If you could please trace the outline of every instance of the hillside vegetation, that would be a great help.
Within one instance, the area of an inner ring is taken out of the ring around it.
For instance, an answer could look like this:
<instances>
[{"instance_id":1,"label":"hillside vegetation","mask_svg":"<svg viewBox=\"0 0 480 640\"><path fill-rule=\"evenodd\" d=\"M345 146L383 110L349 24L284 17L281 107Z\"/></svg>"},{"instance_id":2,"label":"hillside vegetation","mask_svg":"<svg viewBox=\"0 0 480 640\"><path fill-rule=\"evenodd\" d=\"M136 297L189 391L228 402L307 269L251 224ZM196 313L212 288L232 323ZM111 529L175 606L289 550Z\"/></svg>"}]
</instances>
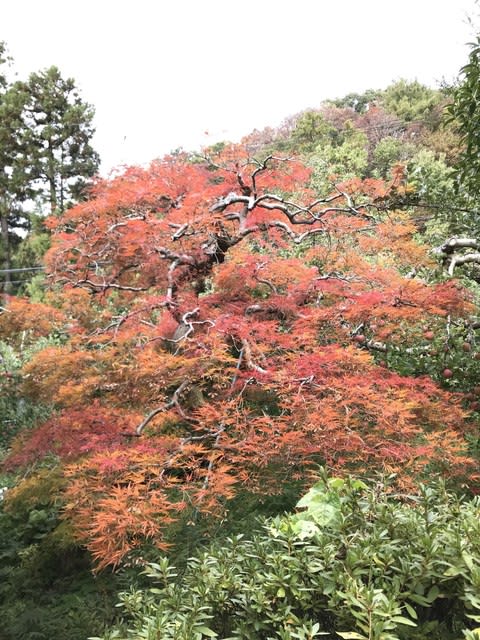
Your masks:
<instances>
[{"instance_id":1,"label":"hillside vegetation","mask_svg":"<svg viewBox=\"0 0 480 640\"><path fill-rule=\"evenodd\" d=\"M0 317L2 494L0 516L1 640L84 640L88 637L199 640L203 638L305 640L318 637L376 640L479 637L480 538L478 529L480 376L479 253L476 131L470 124L479 114L474 85L479 51L474 47L457 87L434 90L403 79L382 90L329 101L285 120L280 127L253 132L238 143L220 143L196 152L178 151L152 162L148 168L130 167L110 179L95 179L71 207L53 204L42 231L45 273L4 294ZM38 235L35 229L16 245L12 263L18 262Z\"/></svg>"}]
</instances>

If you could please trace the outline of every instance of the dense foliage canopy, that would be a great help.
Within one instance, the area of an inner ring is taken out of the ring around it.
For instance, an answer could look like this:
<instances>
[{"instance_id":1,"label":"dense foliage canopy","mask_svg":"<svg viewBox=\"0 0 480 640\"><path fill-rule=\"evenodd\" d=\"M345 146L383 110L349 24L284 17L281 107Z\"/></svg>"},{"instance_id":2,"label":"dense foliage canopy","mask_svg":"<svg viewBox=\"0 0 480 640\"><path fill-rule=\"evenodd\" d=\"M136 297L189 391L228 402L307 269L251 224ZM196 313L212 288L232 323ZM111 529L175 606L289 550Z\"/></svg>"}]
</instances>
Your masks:
<instances>
[{"instance_id":1,"label":"dense foliage canopy","mask_svg":"<svg viewBox=\"0 0 480 640\"><path fill-rule=\"evenodd\" d=\"M466 437L475 429L455 389L456 371L448 369L446 356L434 361L433 378L452 379L448 391L426 376L401 375L387 366L390 358L407 357L413 361L410 373L420 373L430 355L431 332L447 341L467 339L471 330L464 322L472 309L468 294L454 282L429 283L418 275L431 264L425 249L414 240L415 227L407 215L386 208L384 201L406 189L400 169L389 183L381 179L349 180L322 198L309 187L310 171L300 159L252 158L240 147L229 147L200 161L183 155L156 162L148 169L131 169L113 180L98 182L90 200L48 221L54 233L46 259L52 283L48 306L13 299L0 318L0 332L13 346L19 337L23 346L43 335L48 341L31 353L15 381L34 403L53 399L54 413L46 423L20 436L4 464L11 469L29 465L50 454L60 457L67 479L65 513L100 565L117 564L147 540L163 547L163 531L184 509L219 515L238 490L278 493L284 483L310 477L318 463L365 472L369 467L397 473L400 485L411 487L416 478L440 472L461 482L476 483L476 464L468 450Z\"/></svg>"}]
</instances>

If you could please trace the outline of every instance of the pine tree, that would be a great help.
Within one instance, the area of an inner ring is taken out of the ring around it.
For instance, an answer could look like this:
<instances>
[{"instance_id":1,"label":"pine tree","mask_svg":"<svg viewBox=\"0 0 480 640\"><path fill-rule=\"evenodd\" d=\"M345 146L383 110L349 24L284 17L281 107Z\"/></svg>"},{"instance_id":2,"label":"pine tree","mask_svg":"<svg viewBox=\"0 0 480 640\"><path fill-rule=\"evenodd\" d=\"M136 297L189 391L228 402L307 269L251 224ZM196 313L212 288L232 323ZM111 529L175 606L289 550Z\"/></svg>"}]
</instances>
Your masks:
<instances>
[{"instance_id":1,"label":"pine tree","mask_svg":"<svg viewBox=\"0 0 480 640\"><path fill-rule=\"evenodd\" d=\"M31 74L27 82L19 84L19 88L26 93L26 101L23 114L24 129L23 136L31 166L31 172L37 196L42 203L48 203L51 213L64 211L72 200L79 200L86 179L96 174L99 164L99 156L90 144L94 131L92 123L94 115L94 107L80 99L73 78L63 79L57 67L53 66L40 72Z\"/></svg>"},{"instance_id":2,"label":"pine tree","mask_svg":"<svg viewBox=\"0 0 480 640\"><path fill-rule=\"evenodd\" d=\"M0 42L0 213L1 257L3 267L6 271L4 281L4 289L7 293L11 288L10 274L12 246L21 237L15 232L25 227L26 221L20 204L32 195L29 185L28 167L25 161L25 155L21 140L22 122L21 114L24 106L25 94L15 85L9 85L5 69L12 59L7 54L5 43Z\"/></svg>"},{"instance_id":3,"label":"pine tree","mask_svg":"<svg viewBox=\"0 0 480 640\"><path fill-rule=\"evenodd\" d=\"M90 144L94 131L93 124L94 108L80 98L73 79L64 79L55 66L36 73L32 73L27 81L8 82L7 68L11 61L4 42L0 42L0 259L4 270L3 279L5 293L12 290L10 271L15 250L30 227L29 215L33 207L42 212L46 204L48 213L60 213L82 197L86 180L96 174L99 164L99 156Z\"/></svg>"}]
</instances>

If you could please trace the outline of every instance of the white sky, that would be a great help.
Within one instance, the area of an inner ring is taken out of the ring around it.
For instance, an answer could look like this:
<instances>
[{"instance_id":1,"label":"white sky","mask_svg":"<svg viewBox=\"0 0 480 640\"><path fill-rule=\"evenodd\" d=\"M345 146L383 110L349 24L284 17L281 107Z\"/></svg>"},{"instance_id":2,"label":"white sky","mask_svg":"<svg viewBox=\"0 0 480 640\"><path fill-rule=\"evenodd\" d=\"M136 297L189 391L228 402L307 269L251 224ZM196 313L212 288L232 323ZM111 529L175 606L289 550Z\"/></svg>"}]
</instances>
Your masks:
<instances>
[{"instance_id":1,"label":"white sky","mask_svg":"<svg viewBox=\"0 0 480 640\"><path fill-rule=\"evenodd\" d=\"M104 173L119 164L145 163L180 146L190 150L220 139L236 139L254 129L278 125L283 118L305 108L317 106L323 100L370 88L382 88L402 77L435 86L443 77L451 81L468 58L466 43L472 39L472 31L465 18L478 16L479 10L474 0L45 0L3 0L0 13L0 40L6 41L20 78L53 64L59 67L63 75L74 77L84 99L96 106L96 133L94 144L102 157Z\"/></svg>"}]
</instances>

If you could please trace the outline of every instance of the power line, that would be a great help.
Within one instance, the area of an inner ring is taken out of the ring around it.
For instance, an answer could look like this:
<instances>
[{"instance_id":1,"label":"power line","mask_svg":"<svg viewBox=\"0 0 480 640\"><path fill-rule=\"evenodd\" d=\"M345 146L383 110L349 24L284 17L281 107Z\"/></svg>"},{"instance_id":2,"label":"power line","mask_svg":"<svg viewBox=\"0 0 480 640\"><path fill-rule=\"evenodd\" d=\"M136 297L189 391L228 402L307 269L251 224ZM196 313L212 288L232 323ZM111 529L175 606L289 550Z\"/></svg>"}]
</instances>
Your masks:
<instances>
[{"instance_id":1,"label":"power line","mask_svg":"<svg viewBox=\"0 0 480 640\"><path fill-rule=\"evenodd\" d=\"M10 285L20 284L24 284L29 282L29 279L25 279L21 280L10 280L8 283ZM5 281L4 283L3 281L2 286L6 284L7 284Z\"/></svg>"},{"instance_id":2,"label":"power line","mask_svg":"<svg viewBox=\"0 0 480 640\"><path fill-rule=\"evenodd\" d=\"M0 275L15 273L34 271L43 270L46 268L42 266L32 266L34 267L20 268L4 269L0 269Z\"/></svg>"}]
</instances>

